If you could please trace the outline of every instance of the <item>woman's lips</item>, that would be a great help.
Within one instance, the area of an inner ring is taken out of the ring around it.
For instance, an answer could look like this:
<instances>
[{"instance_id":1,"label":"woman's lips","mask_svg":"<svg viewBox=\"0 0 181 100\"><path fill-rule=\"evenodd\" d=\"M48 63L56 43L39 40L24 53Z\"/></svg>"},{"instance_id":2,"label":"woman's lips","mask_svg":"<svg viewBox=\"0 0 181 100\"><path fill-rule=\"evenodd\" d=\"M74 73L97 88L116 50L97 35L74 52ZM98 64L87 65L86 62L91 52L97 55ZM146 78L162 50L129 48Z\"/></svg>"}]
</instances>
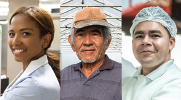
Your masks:
<instances>
[{"instance_id":1,"label":"woman's lips","mask_svg":"<svg viewBox=\"0 0 181 100\"><path fill-rule=\"evenodd\" d=\"M13 49L13 53L16 55L18 55L22 54L25 50L26 49Z\"/></svg>"}]
</instances>

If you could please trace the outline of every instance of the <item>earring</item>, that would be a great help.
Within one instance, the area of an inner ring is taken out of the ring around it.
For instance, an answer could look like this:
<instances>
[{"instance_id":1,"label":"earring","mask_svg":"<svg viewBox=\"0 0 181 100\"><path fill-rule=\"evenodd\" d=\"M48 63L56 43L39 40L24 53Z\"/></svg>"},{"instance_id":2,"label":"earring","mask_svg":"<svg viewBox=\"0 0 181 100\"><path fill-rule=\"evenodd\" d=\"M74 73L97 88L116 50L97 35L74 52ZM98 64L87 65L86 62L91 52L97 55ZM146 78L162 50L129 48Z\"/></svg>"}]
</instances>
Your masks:
<instances>
[{"instance_id":1,"label":"earring","mask_svg":"<svg viewBox=\"0 0 181 100\"><path fill-rule=\"evenodd\" d=\"M48 46L45 44L43 44L43 48L46 48Z\"/></svg>"}]
</instances>

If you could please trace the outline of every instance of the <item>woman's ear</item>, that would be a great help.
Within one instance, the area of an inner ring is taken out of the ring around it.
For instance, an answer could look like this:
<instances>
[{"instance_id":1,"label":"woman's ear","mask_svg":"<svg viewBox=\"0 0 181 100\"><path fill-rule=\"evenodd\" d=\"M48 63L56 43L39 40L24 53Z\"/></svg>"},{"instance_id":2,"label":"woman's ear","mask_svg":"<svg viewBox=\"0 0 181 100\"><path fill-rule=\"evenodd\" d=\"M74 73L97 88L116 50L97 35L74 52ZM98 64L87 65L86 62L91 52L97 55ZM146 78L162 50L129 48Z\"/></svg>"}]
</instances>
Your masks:
<instances>
[{"instance_id":1,"label":"woman's ear","mask_svg":"<svg viewBox=\"0 0 181 100\"><path fill-rule=\"evenodd\" d=\"M43 48L45 48L49 45L51 38L51 34L46 34L43 38Z\"/></svg>"}]
</instances>

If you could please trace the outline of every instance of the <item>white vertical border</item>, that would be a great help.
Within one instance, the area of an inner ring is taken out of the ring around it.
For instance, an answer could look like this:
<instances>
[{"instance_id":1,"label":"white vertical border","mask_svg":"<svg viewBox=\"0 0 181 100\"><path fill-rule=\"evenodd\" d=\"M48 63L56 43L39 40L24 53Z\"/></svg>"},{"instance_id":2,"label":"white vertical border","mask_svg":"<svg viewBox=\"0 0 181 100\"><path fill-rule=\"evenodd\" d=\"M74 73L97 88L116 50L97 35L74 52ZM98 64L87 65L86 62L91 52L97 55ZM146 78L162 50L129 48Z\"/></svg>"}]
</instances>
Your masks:
<instances>
[{"instance_id":1,"label":"white vertical border","mask_svg":"<svg viewBox=\"0 0 181 100\"><path fill-rule=\"evenodd\" d=\"M0 24L0 76L1 74L1 55L2 43L2 26ZM1 79L0 81L0 88L1 86ZM1 87L0 89L0 94L1 94ZM0 95L0 96L1 96L1 95Z\"/></svg>"}]
</instances>

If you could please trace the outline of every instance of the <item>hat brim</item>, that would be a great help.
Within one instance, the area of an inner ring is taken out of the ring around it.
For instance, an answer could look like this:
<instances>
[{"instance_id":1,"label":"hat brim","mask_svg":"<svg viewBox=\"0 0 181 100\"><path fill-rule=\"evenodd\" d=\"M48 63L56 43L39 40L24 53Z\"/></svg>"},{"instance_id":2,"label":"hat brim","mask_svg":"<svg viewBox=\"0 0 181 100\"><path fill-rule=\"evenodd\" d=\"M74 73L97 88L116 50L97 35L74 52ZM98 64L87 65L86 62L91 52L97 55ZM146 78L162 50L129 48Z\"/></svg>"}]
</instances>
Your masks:
<instances>
[{"instance_id":1,"label":"hat brim","mask_svg":"<svg viewBox=\"0 0 181 100\"><path fill-rule=\"evenodd\" d=\"M98 25L103 26L110 27L107 21L103 20L92 20L94 21L89 20L91 21L86 21L80 22L74 26L72 27L77 28L81 28L94 25Z\"/></svg>"}]
</instances>

